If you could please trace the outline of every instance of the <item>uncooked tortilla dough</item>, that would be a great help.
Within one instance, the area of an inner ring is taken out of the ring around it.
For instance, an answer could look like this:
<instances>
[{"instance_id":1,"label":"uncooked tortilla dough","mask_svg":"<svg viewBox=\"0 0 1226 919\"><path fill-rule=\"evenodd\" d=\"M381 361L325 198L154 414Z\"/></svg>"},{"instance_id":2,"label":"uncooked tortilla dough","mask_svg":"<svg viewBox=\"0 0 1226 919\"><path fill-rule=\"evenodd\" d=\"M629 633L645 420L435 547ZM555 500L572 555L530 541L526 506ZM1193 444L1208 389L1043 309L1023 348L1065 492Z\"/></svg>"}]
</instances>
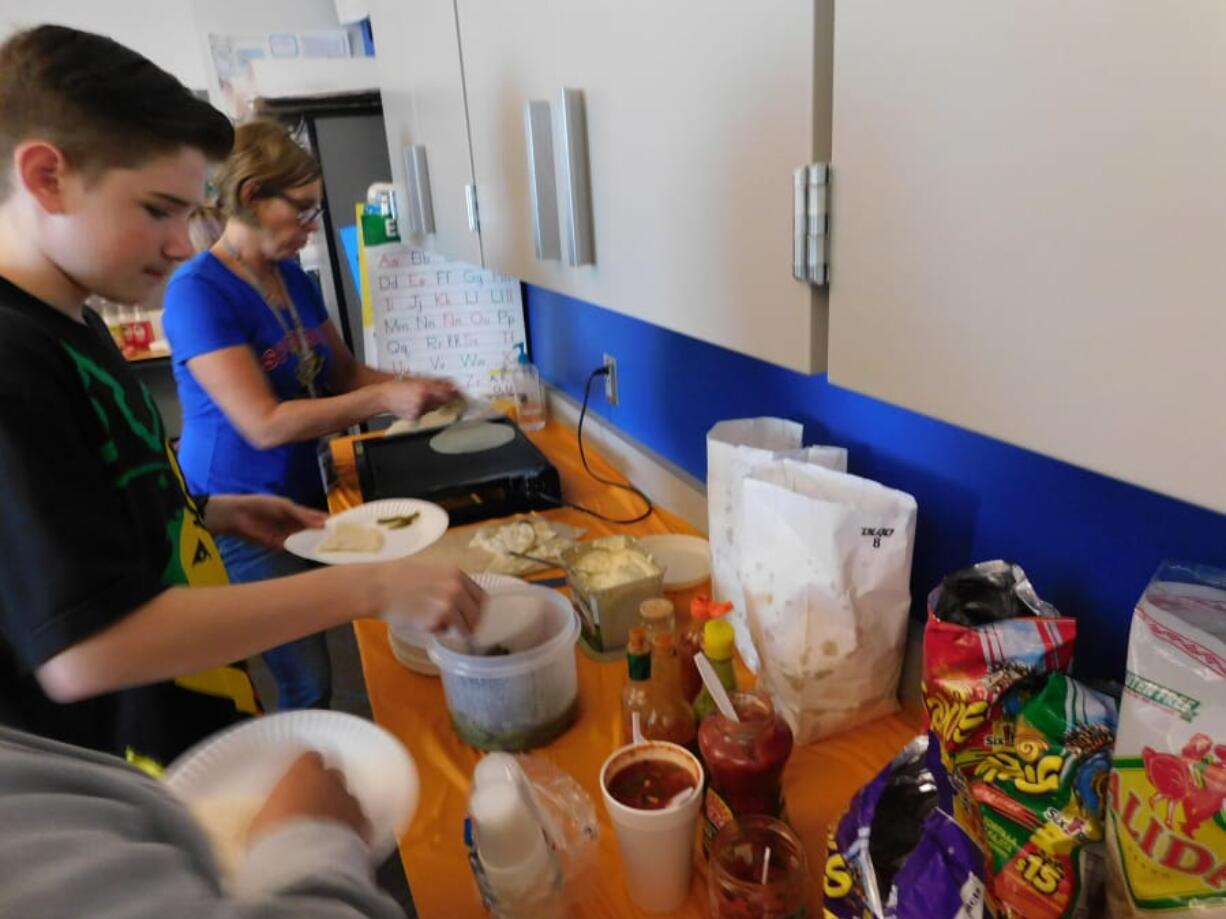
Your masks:
<instances>
[{"instance_id":1,"label":"uncooked tortilla dough","mask_svg":"<svg viewBox=\"0 0 1226 919\"><path fill-rule=\"evenodd\" d=\"M439 454L455 455L481 452L503 446L514 440L515 436L514 430L510 425L485 422L478 422L470 424L455 424L436 435L430 441L430 447Z\"/></svg>"},{"instance_id":2,"label":"uncooked tortilla dough","mask_svg":"<svg viewBox=\"0 0 1226 919\"><path fill-rule=\"evenodd\" d=\"M448 426L459 420L464 414L467 408L467 400L461 396L412 420L406 419L399 419L386 429L385 435L394 435L428 429Z\"/></svg>"},{"instance_id":3,"label":"uncooked tortilla dough","mask_svg":"<svg viewBox=\"0 0 1226 919\"><path fill-rule=\"evenodd\" d=\"M328 534L315 550L320 553L337 553L341 552L374 553L382 549L384 542L384 534L375 526L349 522L338 522L328 528Z\"/></svg>"},{"instance_id":4,"label":"uncooked tortilla dough","mask_svg":"<svg viewBox=\"0 0 1226 919\"><path fill-rule=\"evenodd\" d=\"M575 540L567 533L576 532L568 528L566 534L558 532L549 522L534 516L516 520L497 526L483 527L477 531L470 543L470 547L483 550L492 554L494 558L487 570L492 572L518 575L543 567L537 563L508 553L513 552L523 553L560 564L563 552L575 545Z\"/></svg>"}]
</instances>

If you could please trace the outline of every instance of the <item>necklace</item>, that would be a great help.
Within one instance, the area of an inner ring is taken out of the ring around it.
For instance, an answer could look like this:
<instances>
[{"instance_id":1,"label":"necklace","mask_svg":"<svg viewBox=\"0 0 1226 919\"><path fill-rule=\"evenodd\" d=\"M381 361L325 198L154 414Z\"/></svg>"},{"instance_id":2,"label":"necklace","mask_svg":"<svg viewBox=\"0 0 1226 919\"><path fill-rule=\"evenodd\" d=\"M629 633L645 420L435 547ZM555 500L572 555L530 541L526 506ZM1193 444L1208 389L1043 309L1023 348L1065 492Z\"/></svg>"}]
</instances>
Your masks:
<instances>
[{"instance_id":1,"label":"necklace","mask_svg":"<svg viewBox=\"0 0 1226 919\"><path fill-rule=\"evenodd\" d=\"M273 265L273 273L285 311L289 312L292 325L287 321L280 307L276 304L232 242L223 236L219 241L240 275L259 295L288 339L297 358L296 378L312 398L317 395L315 383L323 369L323 361L319 353L310 347L304 326L278 266Z\"/></svg>"}]
</instances>

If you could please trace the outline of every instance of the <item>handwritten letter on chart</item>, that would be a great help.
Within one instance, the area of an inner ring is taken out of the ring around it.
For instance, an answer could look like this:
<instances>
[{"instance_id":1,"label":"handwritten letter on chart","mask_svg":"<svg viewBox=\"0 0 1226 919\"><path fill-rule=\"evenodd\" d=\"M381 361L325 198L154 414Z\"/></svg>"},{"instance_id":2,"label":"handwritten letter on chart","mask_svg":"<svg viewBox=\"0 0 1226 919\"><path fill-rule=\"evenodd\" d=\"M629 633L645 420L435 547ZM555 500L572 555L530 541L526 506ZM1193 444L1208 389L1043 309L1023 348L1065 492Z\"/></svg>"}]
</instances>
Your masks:
<instances>
[{"instance_id":1,"label":"handwritten letter on chart","mask_svg":"<svg viewBox=\"0 0 1226 919\"><path fill-rule=\"evenodd\" d=\"M501 395L513 392L509 370L515 366L518 345L526 341L519 280L447 258L437 253L399 243L370 246L366 251L378 365L384 371L449 377L466 392L482 395Z\"/></svg>"}]
</instances>

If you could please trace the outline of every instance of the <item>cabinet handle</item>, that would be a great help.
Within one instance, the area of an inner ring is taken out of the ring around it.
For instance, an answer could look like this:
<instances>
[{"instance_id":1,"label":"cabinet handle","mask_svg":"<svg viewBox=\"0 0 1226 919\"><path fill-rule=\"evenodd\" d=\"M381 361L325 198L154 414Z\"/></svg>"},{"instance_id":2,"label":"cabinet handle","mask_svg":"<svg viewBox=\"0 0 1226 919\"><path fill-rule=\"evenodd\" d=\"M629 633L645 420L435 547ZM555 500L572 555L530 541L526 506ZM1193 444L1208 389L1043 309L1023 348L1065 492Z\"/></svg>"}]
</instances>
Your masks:
<instances>
[{"instance_id":1,"label":"cabinet handle","mask_svg":"<svg viewBox=\"0 0 1226 919\"><path fill-rule=\"evenodd\" d=\"M576 89L562 89L560 104L560 125L562 185L566 218L565 231L565 242L567 261L572 266L595 264L595 256L586 118L583 91Z\"/></svg>"},{"instance_id":2,"label":"cabinet handle","mask_svg":"<svg viewBox=\"0 0 1226 919\"><path fill-rule=\"evenodd\" d=\"M465 195L468 224L470 232L477 233L480 231L480 226L478 205L477 190L475 184L470 183L465 185Z\"/></svg>"},{"instance_id":3,"label":"cabinet handle","mask_svg":"<svg viewBox=\"0 0 1226 919\"><path fill-rule=\"evenodd\" d=\"M407 189L409 200L409 220L411 233L418 235L427 235L435 233L435 223L426 150L425 145L414 145L404 150Z\"/></svg>"},{"instance_id":4,"label":"cabinet handle","mask_svg":"<svg viewBox=\"0 0 1226 919\"><path fill-rule=\"evenodd\" d=\"M561 250L550 103L545 100L530 100L525 107L525 121L535 252L537 259L561 259Z\"/></svg>"}]
</instances>

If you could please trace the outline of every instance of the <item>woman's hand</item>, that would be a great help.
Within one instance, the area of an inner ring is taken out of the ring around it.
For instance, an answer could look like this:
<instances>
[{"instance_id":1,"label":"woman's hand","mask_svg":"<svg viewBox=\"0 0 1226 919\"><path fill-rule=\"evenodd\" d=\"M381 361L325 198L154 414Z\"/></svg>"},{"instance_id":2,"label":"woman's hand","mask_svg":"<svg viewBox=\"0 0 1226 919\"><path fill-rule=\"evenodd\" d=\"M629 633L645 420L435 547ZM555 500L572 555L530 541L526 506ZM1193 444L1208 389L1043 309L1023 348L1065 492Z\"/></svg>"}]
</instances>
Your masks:
<instances>
[{"instance_id":1,"label":"woman's hand","mask_svg":"<svg viewBox=\"0 0 1226 919\"><path fill-rule=\"evenodd\" d=\"M283 497L267 495L216 495L210 497L206 507L204 525L214 534L235 536L269 549L281 549L287 536L302 530L323 527L327 517L323 512L297 504Z\"/></svg>"},{"instance_id":2,"label":"woman's hand","mask_svg":"<svg viewBox=\"0 0 1226 919\"><path fill-rule=\"evenodd\" d=\"M383 410L402 418L412 420L433 409L452 401L459 395L458 389L448 380L425 377L413 377L376 384L379 389Z\"/></svg>"}]
</instances>

